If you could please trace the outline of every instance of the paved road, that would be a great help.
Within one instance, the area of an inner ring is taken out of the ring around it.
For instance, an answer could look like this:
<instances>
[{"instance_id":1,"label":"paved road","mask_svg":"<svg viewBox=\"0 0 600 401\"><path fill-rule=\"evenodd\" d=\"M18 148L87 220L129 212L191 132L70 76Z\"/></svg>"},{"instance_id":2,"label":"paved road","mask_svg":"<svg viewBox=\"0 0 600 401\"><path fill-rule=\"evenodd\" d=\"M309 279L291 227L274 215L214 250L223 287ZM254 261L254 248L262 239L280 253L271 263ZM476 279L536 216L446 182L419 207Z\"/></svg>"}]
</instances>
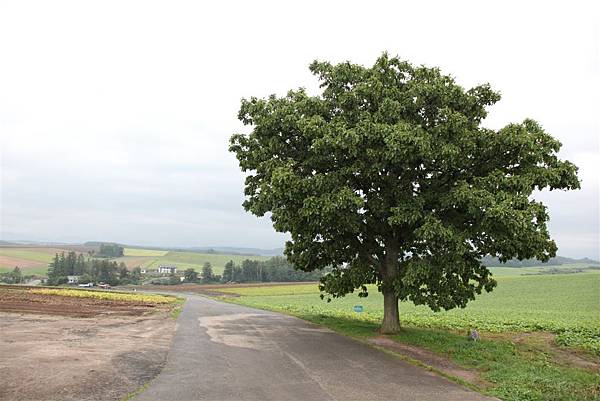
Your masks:
<instances>
[{"instance_id":1,"label":"paved road","mask_svg":"<svg viewBox=\"0 0 600 401\"><path fill-rule=\"evenodd\" d=\"M178 327L166 365L162 372L136 400L150 400L180 401L201 400L290 401L295 400L420 400L476 401L489 399L420 368L363 344L293 317L219 302L198 296L189 296L178 322Z\"/></svg>"}]
</instances>

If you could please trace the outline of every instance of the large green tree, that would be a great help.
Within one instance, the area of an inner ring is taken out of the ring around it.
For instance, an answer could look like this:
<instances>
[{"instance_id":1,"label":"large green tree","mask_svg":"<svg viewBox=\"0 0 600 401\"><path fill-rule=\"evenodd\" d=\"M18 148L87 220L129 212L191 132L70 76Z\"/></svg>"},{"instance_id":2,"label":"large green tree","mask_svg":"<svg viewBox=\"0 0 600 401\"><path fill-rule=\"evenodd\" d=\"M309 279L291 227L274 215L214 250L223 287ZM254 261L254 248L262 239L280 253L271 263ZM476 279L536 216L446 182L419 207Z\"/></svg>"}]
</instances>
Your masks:
<instances>
[{"instance_id":1,"label":"large green tree","mask_svg":"<svg viewBox=\"0 0 600 401\"><path fill-rule=\"evenodd\" d=\"M557 157L561 144L532 119L494 130L481 126L488 107L500 100L500 95L485 84L466 90L438 69L418 66L383 53L371 68L349 63L313 62L309 70L320 79L321 95L311 96L302 89L288 92L285 97L252 98L242 100L239 119L252 128L251 133L233 135L229 146L246 173L244 208L259 217L269 213L276 231L291 233L284 252L296 268L307 271L332 266L334 270L321 279L320 291L334 297L343 296L358 289L363 297L368 295L366 284L376 284L384 297L383 332L390 333L399 330L398 300L409 300L436 310L463 307L484 290L491 291L496 284L489 271L480 261L487 254L502 260L532 258L545 260L555 255L557 248L547 229L548 214L545 206L531 197L534 190L579 188L576 166Z\"/></svg>"},{"instance_id":2,"label":"large green tree","mask_svg":"<svg viewBox=\"0 0 600 401\"><path fill-rule=\"evenodd\" d=\"M210 262L205 262L202 268L201 277L202 277L202 281L208 283L213 281L214 280L214 276L212 266Z\"/></svg>"},{"instance_id":3,"label":"large green tree","mask_svg":"<svg viewBox=\"0 0 600 401\"><path fill-rule=\"evenodd\" d=\"M225 264L223 273L222 278L223 283L229 282L234 280L234 276L235 266L234 262L231 260Z\"/></svg>"},{"instance_id":4,"label":"large green tree","mask_svg":"<svg viewBox=\"0 0 600 401\"><path fill-rule=\"evenodd\" d=\"M186 282L197 282L198 280L198 274L193 268L189 268L184 271L184 278Z\"/></svg>"}]
</instances>

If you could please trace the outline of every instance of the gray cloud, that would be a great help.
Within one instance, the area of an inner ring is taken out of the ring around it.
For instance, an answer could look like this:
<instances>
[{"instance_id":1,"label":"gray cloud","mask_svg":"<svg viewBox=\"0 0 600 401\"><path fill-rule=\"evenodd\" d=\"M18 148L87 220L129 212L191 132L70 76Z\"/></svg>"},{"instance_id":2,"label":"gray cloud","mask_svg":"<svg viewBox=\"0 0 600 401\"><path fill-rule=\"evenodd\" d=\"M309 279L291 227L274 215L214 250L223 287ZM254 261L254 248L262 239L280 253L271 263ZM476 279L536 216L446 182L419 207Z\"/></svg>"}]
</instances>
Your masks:
<instances>
[{"instance_id":1,"label":"gray cloud","mask_svg":"<svg viewBox=\"0 0 600 401\"><path fill-rule=\"evenodd\" d=\"M144 2L49 2L7 1L0 3L0 118L2 185L1 213L2 239L77 241L96 239L155 245L224 245L266 247L280 246L285 237L273 231L268 220L248 215L241 209L243 177L227 147L230 134L247 129L236 120L240 97L264 96L303 86L313 93L319 88L306 67L314 58L370 64L384 50L415 62L439 66L465 86L488 82L503 94L503 100L493 108L485 124L493 128L531 116L564 143L561 154L581 167L583 190L570 193L543 193L535 196L548 204L552 218L550 227L563 255L599 257L599 153L597 112L600 108L597 7L590 2L562 4L503 2L484 7L465 2L420 2L416 3L372 2L306 2L281 7L281 3L219 2L179 2L175 4Z\"/></svg>"}]
</instances>

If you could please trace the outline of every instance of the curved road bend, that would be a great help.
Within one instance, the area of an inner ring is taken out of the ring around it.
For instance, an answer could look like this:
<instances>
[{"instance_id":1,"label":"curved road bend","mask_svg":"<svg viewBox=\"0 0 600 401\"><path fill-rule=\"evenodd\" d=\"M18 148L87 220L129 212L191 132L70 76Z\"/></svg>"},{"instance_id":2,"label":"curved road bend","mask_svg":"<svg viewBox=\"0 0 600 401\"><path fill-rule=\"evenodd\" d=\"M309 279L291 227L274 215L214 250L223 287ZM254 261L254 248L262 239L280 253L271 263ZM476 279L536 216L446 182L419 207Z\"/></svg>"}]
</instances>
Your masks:
<instances>
[{"instance_id":1,"label":"curved road bend","mask_svg":"<svg viewBox=\"0 0 600 401\"><path fill-rule=\"evenodd\" d=\"M414 365L328 330L289 316L216 301L204 297L189 295L178 321L178 326L164 370L136 400L173 401L208 400L212 401L231 400L259 401L364 400L474 401L492 400Z\"/></svg>"}]
</instances>

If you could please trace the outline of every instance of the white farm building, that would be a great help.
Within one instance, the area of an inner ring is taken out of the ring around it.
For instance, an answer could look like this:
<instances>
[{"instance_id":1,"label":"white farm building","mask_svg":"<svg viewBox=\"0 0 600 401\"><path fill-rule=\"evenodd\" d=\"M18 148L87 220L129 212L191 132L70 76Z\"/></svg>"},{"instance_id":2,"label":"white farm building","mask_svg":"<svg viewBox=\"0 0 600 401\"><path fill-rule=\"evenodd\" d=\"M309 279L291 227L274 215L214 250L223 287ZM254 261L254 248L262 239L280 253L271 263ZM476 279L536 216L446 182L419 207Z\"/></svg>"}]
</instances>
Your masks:
<instances>
[{"instance_id":1,"label":"white farm building","mask_svg":"<svg viewBox=\"0 0 600 401\"><path fill-rule=\"evenodd\" d=\"M175 265L160 265L157 270L157 273L162 274L173 274L177 273L177 269Z\"/></svg>"}]
</instances>

